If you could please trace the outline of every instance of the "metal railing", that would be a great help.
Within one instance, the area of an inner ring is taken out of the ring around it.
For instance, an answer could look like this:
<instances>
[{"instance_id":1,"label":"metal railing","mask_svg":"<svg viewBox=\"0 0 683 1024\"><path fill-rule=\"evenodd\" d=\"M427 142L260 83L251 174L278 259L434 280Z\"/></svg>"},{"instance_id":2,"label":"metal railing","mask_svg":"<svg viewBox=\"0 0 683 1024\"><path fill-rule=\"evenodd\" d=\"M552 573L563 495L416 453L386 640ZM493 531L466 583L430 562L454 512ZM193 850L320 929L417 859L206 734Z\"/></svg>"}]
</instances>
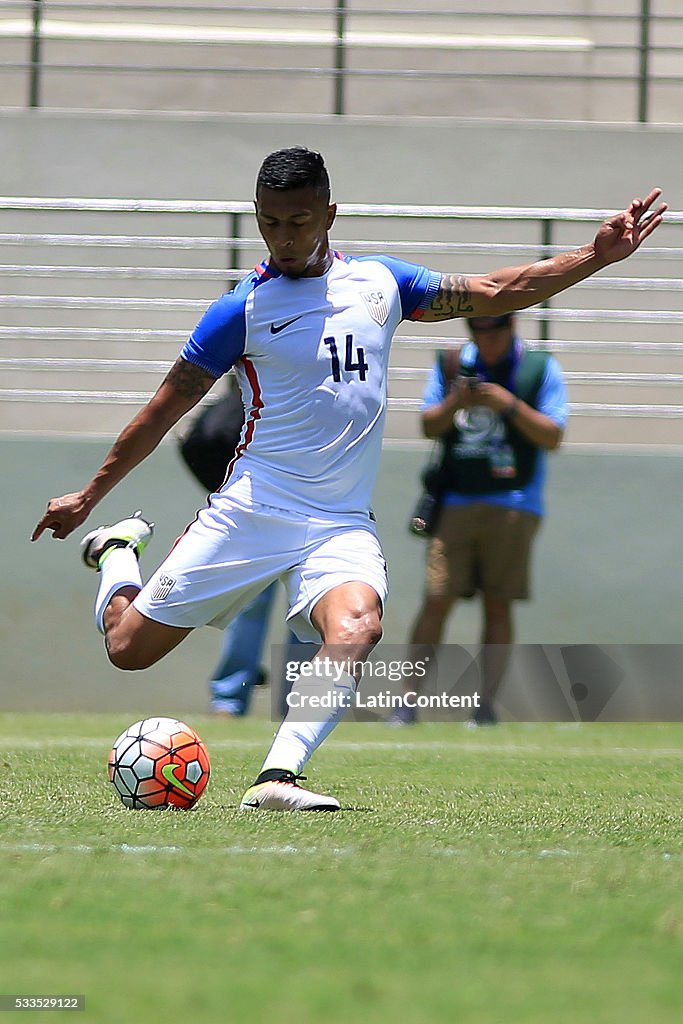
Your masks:
<instances>
[{"instance_id":1,"label":"metal railing","mask_svg":"<svg viewBox=\"0 0 683 1024\"><path fill-rule=\"evenodd\" d=\"M264 253L250 202L57 199L0 197L0 247L6 255L0 267L0 408L54 406L56 422L68 407L91 407L99 422L102 408L143 404L151 394L152 375L160 380L195 323L215 295L231 287ZM531 343L549 347L565 361L573 418L680 421L683 416L681 358L683 351L683 284L673 263L683 256L683 213L670 212L655 237L624 265L586 280L550 303L518 314L523 334ZM339 206L337 229L364 235L359 241L334 237L334 247L356 253L385 252L427 264L441 271L454 271L453 259L475 263L467 272L483 272L503 263L527 262L573 246L563 235L576 233L578 226L597 225L611 210L348 204ZM466 334L462 320L427 326L416 335L412 324L404 324L395 340L391 368L389 410L395 415L416 412L435 347L460 346ZM481 234L494 223L502 242L481 241ZM397 427L388 436L414 436L414 427ZM161 217L166 231L153 231ZM13 424L6 414L0 428ZM111 216L116 230L105 230ZM79 262L69 258L78 249ZM581 241L594 232L590 226Z\"/></svg>"},{"instance_id":2,"label":"metal railing","mask_svg":"<svg viewBox=\"0 0 683 1024\"><path fill-rule=\"evenodd\" d=\"M405 8L355 8L350 0L331 0L327 6L306 7L200 4L91 3L86 0L0 0L0 31L28 42L28 60L3 62L0 71L27 73L27 104L33 108L42 105L44 76L106 75L155 77L161 74L270 79L328 80L331 84L330 111L337 115L368 112L363 109L353 110L348 98L349 83L361 81L401 80L414 83L479 83L580 84L594 86L632 86L635 100L632 120L650 121L652 86L682 86L683 74L678 70L658 70L654 65L683 54L683 14L655 14L649 0L633 0L633 10L610 13L551 11L442 10ZM45 60L45 42L53 44L56 39L73 43L96 40L123 45L138 42L210 47L212 53L220 52L220 42L248 50L253 45L266 46L276 54L297 47L327 54L327 63L296 67L275 61L266 68L263 63L153 63ZM595 71L527 67L533 53L582 52L607 66ZM464 54L473 51L497 55L487 66L460 69L457 60L443 69L416 57L440 51ZM382 58L369 67L358 67L352 56L400 52L400 66L386 67ZM499 56L504 52L526 54L525 66L501 70ZM169 17L199 21L193 30L173 33L174 23L166 24ZM607 27L618 27L627 39L602 38ZM568 36L566 26L577 22L581 26L582 36ZM240 90L230 97L230 110L240 111ZM452 24L460 28L474 25L477 32L453 34ZM431 31L416 31L416 18ZM120 22L126 14L135 32ZM619 70L609 70L615 59L622 61ZM24 15L23 19L8 20L9 13ZM542 34L560 25L559 34ZM272 18L280 19L273 30ZM79 16L91 21L76 22Z\"/></svg>"}]
</instances>

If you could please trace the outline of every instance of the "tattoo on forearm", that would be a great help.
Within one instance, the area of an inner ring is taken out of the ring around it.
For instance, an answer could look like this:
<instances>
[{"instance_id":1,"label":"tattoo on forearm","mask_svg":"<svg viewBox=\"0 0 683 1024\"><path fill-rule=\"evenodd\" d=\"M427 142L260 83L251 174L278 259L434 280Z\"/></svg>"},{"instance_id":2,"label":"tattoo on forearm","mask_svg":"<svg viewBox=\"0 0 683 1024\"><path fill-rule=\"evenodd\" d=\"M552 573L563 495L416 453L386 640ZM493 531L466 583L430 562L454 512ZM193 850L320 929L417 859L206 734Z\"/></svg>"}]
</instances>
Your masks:
<instances>
[{"instance_id":1,"label":"tattoo on forearm","mask_svg":"<svg viewBox=\"0 0 683 1024\"><path fill-rule=\"evenodd\" d=\"M205 370L179 357L168 373L165 379L180 394L189 398L201 399L215 380Z\"/></svg>"},{"instance_id":2,"label":"tattoo on forearm","mask_svg":"<svg viewBox=\"0 0 683 1024\"><path fill-rule=\"evenodd\" d=\"M441 285L430 307L433 314L439 319L447 319L468 314L473 312L472 297L469 280L463 275L442 275Z\"/></svg>"}]
</instances>

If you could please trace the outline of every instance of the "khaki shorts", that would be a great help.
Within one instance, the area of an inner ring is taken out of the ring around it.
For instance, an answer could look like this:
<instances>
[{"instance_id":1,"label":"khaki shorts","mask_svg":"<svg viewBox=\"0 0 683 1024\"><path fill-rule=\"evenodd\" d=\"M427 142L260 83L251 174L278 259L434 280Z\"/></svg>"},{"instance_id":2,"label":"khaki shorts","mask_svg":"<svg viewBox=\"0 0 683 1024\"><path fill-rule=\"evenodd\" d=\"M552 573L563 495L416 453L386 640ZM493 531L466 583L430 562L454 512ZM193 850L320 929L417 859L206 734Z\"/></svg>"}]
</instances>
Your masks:
<instances>
[{"instance_id":1,"label":"khaki shorts","mask_svg":"<svg viewBox=\"0 0 683 1024\"><path fill-rule=\"evenodd\" d=\"M533 540L540 523L540 517L530 512L514 510L486 503L476 503L463 506L446 506L442 508L437 531L430 544L427 557L426 594L430 597L471 597L479 590L485 595L508 600L529 598L529 565Z\"/></svg>"}]
</instances>

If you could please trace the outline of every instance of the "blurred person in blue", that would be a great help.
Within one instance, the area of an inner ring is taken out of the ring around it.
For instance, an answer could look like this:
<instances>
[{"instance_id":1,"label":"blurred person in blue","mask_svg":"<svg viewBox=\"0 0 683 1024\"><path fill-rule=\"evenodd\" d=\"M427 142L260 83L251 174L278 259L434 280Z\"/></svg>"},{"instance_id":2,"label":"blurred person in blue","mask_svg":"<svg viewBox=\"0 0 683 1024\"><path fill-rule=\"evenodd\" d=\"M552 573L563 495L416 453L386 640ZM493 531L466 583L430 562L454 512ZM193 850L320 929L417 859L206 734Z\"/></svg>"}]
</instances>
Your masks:
<instances>
[{"instance_id":1,"label":"blurred person in blue","mask_svg":"<svg viewBox=\"0 0 683 1024\"><path fill-rule=\"evenodd\" d=\"M471 317L467 321L472 340L461 349L440 353L431 371L422 405L422 425L425 436L438 442L439 453L434 498L436 506L428 550L423 601L411 631L410 643L416 647L440 644L449 617L459 599L481 595L482 621L480 661L481 694L470 724L491 726L497 722L495 700L508 665L514 636L513 603L530 597L529 570L534 541L543 516L547 453L560 446L568 416L564 378L558 361L549 353L528 347L517 334L514 314ZM405 686L404 702L391 715L390 724L407 725L416 722L416 711L405 697L415 687Z\"/></svg>"}]
</instances>

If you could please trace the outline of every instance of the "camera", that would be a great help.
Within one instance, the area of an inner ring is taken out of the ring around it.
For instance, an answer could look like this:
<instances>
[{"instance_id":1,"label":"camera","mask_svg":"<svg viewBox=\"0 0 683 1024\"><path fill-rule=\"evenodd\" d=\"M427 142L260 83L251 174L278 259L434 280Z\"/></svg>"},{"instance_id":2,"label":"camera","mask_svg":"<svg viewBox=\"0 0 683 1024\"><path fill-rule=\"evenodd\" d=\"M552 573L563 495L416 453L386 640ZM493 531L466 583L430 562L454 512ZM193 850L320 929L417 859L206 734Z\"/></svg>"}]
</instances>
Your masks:
<instances>
[{"instance_id":1,"label":"camera","mask_svg":"<svg viewBox=\"0 0 683 1024\"><path fill-rule=\"evenodd\" d=\"M418 536L431 536L435 529L440 506L439 500L436 496L425 491L422 495L411 519L409 524L409 528L412 533Z\"/></svg>"}]
</instances>

